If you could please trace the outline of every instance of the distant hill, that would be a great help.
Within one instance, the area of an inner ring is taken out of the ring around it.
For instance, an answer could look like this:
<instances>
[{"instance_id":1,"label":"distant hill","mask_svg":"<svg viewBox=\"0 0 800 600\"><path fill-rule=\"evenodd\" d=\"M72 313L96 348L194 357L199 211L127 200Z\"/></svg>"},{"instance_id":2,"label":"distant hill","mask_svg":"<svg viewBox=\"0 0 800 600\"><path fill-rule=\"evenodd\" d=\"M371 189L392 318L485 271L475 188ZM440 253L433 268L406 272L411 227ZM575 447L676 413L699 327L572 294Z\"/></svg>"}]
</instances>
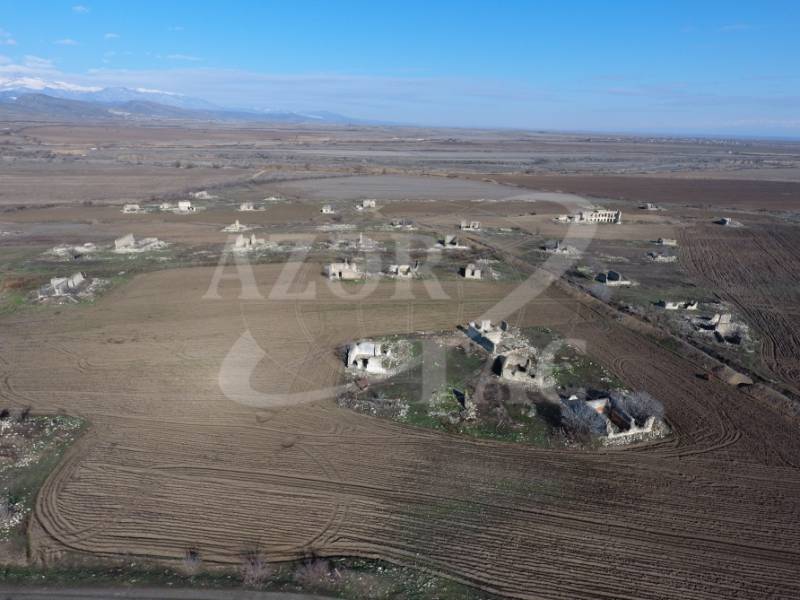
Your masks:
<instances>
[{"instance_id":1,"label":"distant hill","mask_svg":"<svg viewBox=\"0 0 800 600\"><path fill-rule=\"evenodd\" d=\"M248 122L354 124L367 122L325 111L306 113L286 111L254 111L231 109L217 106L203 100L157 90L131 89L122 87L96 88L34 78L9 79L0 77L0 120L65 121L102 120L163 120Z\"/></svg>"}]
</instances>

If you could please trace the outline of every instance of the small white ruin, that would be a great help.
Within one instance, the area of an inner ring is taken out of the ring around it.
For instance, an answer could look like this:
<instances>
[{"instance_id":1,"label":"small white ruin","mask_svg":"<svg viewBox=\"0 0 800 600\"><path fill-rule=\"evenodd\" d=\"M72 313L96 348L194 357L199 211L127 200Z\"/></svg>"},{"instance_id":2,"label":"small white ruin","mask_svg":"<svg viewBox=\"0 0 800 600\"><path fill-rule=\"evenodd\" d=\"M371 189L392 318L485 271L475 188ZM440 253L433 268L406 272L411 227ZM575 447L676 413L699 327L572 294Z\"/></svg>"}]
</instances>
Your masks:
<instances>
[{"instance_id":1,"label":"small white ruin","mask_svg":"<svg viewBox=\"0 0 800 600\"><path fill-rule=\"evenodd\" d=\"M554 221L560 223L595 224L622 224L621 211L617 210L597 209L592 210L582 211L572 214L563 214L556 217Z\"/></svg>"},{"instance_id":2,"label":"small white ruin","mask_svg":"<svg viewBox=\"0 0 800 600\"><path fill-rule=\"evenodd\" d=\"M275 244L268 242L263 238L259 238L254 234L246 235L240 234L234 239L233 251L237 253L243 253L266 249L271 247Z\"/></svg>"},{"instance_id":3,"label":"small white ruin","mask_svg":"<svg viewBox=\"0 0 800 600\"><path fill-rule=\"evenodd\" d=\"M659 245L666 246L673 246L673 247L678 245L678 243L676 239L666 238L658 238L655 243Z\"/></svg>"},{"instance_id":4,"label":"small white ruin","mask_svg":"<svg viewBox=\"0 0 800 600\"><path fill-rule=\"evenodd\" d=\"M415 276L418 273L419 265L417 261L413 266L408 264L390 264L386 270L387 275L402 279L409 279Z\"/></svg>"},{"instance_id":5,"label":"small white ruin","mask_svg":"<svg viewBox=\"0 0 800 600\"><path fill-rule=\"evenodd\" d=\"M237 218L234 223L229 225L225 227L221 230L222 232L235 233L246 231L248 231L254 228L253 226L241 224Z\"/></svg>"},{"instance_id":6,"label":"small white ruin","mask_svg":"<svg viewBox=\"0 0 800 600\"><path fill-rule=\"evenodd\" d=\"M166 243L154 237L144 238L136 240L133 234L128 234L119 238L114 241L114 252L118 254L124 254L139 253L162 249L166 247Z\"/></svg>"},{"instance_id":7,"label":"small white ruin","mask_svg":"<svg viewBox=\"0 0 800 600\"><path fill-rule=\"evenodd\" d=\"M462 220L460 223L460 230L465 231L479 231L481 227L480 221L470 221Z\"/></svg>"},{"instance_id":8,"label":"small white ruin","mask_svg":"<svg viewBox=\"0 0 800 600\"><path fill-rule=\"evenodd\" d=\"M319 211L323 214L329 214L327 215L335 214L335 212L332 206L330 205L323 205Z\"/></svg>"},{"instance_id":9,"label":"small white ruin","mask_svg":"<svg viewBox=\"0 0 800 600\"><path fill-rule=\"evenodd\" d=\"M88 242L81 245L71 246L73 245L63 245L54 247L47 253L58 258L65 259L78 260L83 257L91 254L97 251L97 247L94 243Z\"/></svg>"},{"instance_id":10,"label":"small white ruin","mask_svg":"<svg viewBox=\"0 0 800 600\"><path fill-rule=\"evenodd\" d=\"M677 256L673 255L669 255L664 253L654 252L648 252L647 255L649 259L653 262L664 263L671 263L677 261Z\"/></svg>"},{"instance_id":11,"label":"small white ruin","mask_svg":"<svg viewBox=\"0 0 800 600\"><path fill-rule=\"evenodd\" d=\"M125 204L122 209L122 214L135 214L144 212L139 204Z\"/></svg>"},{"instance_id":12,"label":"small white ruin","mask_svg":"<svg viewBox=\"0 0 800 600\"><path fill-rule=\"evenodd\" d=\"M178 204L176 212L183 213L191 213L196 212L196 207L193 206L191 201L185 200L180 200Z\"/></svg>"},{"instance_id":13,"label":"small white ruin","mask_svg":"<svg viewBox=\"0 0 800 600\"><path fill-rule=\"evenodd\" d=\"M377 206L376 199L364 199L356 204L356 209L359 210L375 209Z\"/></svg>"},{"instance_id":14,"label":"small white ruin","mask_svg":"<svg viewBox=\"0 0 800 600\"><path fill-rule=\"evenodd\" d=\"M347 349L346 364L349 369L360 371L370 374L380 375L387 374L389 370L388 359L392 354L388 345L366 340L351 344Z\"/></svg>"},{"instance_id":15,"label":"small white ruin","mask_svg":"<svg viewBox=\"0 0 800 600\"><path fill-rule=\"evenodd\" d=\"M168 202L164 202L159 205L159 210L163 212L170 212L174 210L174 206L170 203Z\"/></svg>"},{"instance_id":16,"label":"small white ruin","mask_svg":"<svg viewBox=\"0 0 800 600\"><path fill-rule=\"evenodd\" d=\"M411 230L415 228L412 221L408 219L404 218L400 218L398 219L392 219L389 224L391 228L398 229L404 229Z\"/></svg>"},{"instance_id":17,"label":"small white ruin","mask_svg":"<svg viewBox=\"0 0 800 600\"><path fill-rule=\"evenodd\" d=\"M652 211L657 211L662 209L657 205L653 203L647 202L639 205L639 209L643 210Z\"/></svg>"},{"instance_id":18,"label":"small white ruin","mask_svg":"<svg viewBox=\"0 0 800 600\"><path fill-rule=\"evenodd\" d=\"M240 212L251 212L264 211L265 207L260 206L256 206L254 202L242 202L237 210ZM268 198L264 201L269 201L273 199Z\"/></svg>"},{"instance_id":19,"label":"small white ruin","mask_svg":"<svg viewBox=\"0 0 800 600\"><path fill-rule=\"evenodd\" d=\"M376 241L368 237L363 235L363 232L360 232L356 248L361 251L375 251L380 249L380 244Z\"/></svg>"},{"instance_id":20,"label":"small white ruin","mask_svg":"<svg viewBox=\"0 0 800 600\"><path fill-rule=\"evenodd\" d=\"M200 191L189 194L195 199L200 200L212 200L217 198L217 196L211 194L205 190Z\"/></svg>"},{"instance_id":21,"label":"small white ruin","mask_svg":"<svg viewBox=\"0 0 800 600\"><path fill-rule=\"evenodd\" d=\"M82 298L91 298L96 290L106 283L106 280L96 279L87 279L82 272L77 272L68 277L59 277L51 278L49 283L41 287L37 293L38 300L43 302L48 301L62 302L61 301L77 302Z\"/></svg>"},{"instance_id":22,"label":"small white ruin","mask_svg":"<svg viewBox=\"0 0 800 600\"><path fill-rule=\"evenodd\" d=\"M728 227L742 227L742 223L729 217L721 217L714 220L714 223L720 225Z\"/></svg>"},{"instance_id":23,"label":"small white ruin","mask_svg":"<svg viewBox=\"0 0 800 600\"><path fill-rule=\"evenodd\" d=\"M490 353L494 354L502 341L505 333L508 329L508 325L503 321L500 326L495 325L489 320L483 320L479 323L475 322L470 322L466 331L467 336Z\"/></svg>"},{"instance_id":24,"label":"small white ruin","mask_svg":"<svg viewBox=\"0 0 800 600\"><path fill-rule=\"evenodd\" d=\"M365 276L360 270L357 264L346 261L345 262L331 263L327 265L324 270L325 275L331 280L356 280L361 279Z\"/></svg>"},{"instance_id":25,"label":"small white ruin","mask_svg":"<svg viewBox=\"0 0 800 600\"><path fill-rule=\"evenodd\" d=\"M461 271L462 276L466 279L478 280L482 279L482 270L473 263L469 263L469 264L462 268Z\"/></svg>"},{"instance_id":26,"label":"small white ruin","mask_svg":"<svg viewBox=\"0 0 800 600\"><path fill-rule=\"evenodd\" d=\"M595 278L595 280L609 287L629 286L632 285L632 281L625 279L619 272L612 270L599 273Z\"/></svg>"},{"instance_id":27,"label":"small white ruin","mask_svg":"<svg viewBox=\"0 0 800 600\"><path fill-rule=\"evenodd\" d=\"M435 246L434 246L433 250L445 250L466 249L469 247L461 244L459 239L454 235L445 235L443 239L439 240Z\"/></svg>"},{"instance_id":28,"label":"small white ruin","mask_svg":"<svg viewBox=\"0 0 800 600\"><path fill-rule=\"evenodd\" d=\"M500 378L506 380L542 389L550 388L554 383L554 378L549 373L549 369L538 368L538 354L536 349L531 346L510 351L498 357L496 365Z\"/></svg>"},{"instance_id":29,"label":"small white ruin","mask_svg":"<svg viewBox=\"0 0 800 600\"><path fill-rule=\"evenodd\" d=\"M548 243L540 247L545 253L554 254L573 256L580 254L580 251L574 247L566 244L561 240L557 240L553 243Z\"/></svg>"}]
</instances>

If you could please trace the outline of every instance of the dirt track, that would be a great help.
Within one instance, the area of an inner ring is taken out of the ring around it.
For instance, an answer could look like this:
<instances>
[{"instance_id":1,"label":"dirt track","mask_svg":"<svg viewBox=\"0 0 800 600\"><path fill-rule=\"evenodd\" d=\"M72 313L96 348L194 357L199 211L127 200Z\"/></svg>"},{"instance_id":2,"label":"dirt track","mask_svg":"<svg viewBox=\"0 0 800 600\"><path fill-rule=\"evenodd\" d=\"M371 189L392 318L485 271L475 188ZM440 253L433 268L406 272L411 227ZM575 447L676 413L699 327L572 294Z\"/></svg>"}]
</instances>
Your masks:
<instances>
[{"instance_id":1,"label":"dirt track","mask_svg":"<svg viewBox=\"0 0 800 600\"><path fill-rule=\"evenodd\" d=\"M394 299L394 285L383 285L364 302L337 298L319 280L317 266L307 265L303 277L317 282L317 301L238 301L238 283L227 282L222 300L201 300L211 280L211 269L169 271L142 276L93 305L55 313L27 312L5 321L0 356L0 394L5 402L87 416L94 425L41 492L31 532L32 553L40 561L52 560L67 552L179 559L187 547L198 547L204 560L238 564L242 553L259 546L274 560L308 554L373 556L435 570L499 593L522 598L787 598L800 596L800 493L798 423L739 391L695 378L693 365L554 287L523 310L517 322L550 326L588 341L589 350L631 385L649 390L665 403L676 436L650 446L597 452L555 451L463 439L405 427L338 409L330 400L275 409L248 408L227 400L218 387L219 364L241 333L248 329L267 355L252 378L253 388L274 392L307 392L336 382L340 368L330 349L353 336L451 327L479 315L510 290L503 285L447 283L444 290L459 302L431 301L415 283L416 301ZM281 267L256 267L254 271L265 297Z\"/></svg>"}]
</instances>

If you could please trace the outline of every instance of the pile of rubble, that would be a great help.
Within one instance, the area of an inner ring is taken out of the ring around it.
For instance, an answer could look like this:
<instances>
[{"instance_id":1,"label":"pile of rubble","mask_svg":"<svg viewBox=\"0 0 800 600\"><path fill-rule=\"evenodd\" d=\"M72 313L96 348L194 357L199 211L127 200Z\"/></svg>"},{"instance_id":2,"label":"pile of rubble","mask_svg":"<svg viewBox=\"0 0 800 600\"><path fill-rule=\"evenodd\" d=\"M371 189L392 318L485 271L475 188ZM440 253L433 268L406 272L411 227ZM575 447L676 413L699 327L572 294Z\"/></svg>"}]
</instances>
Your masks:
<instances>
[{"instance_id":1,"label":"pile of rubble","mask_svg":"<svg viewBox=\"0 0 800 600\"><path fill-rule=\"evenodd\" d=\"M80 301L94 298L97 292L108 284L108 280L97 278L86 278L82 272L77 272L68 277L59 277L51 278L49 283L41 287L37 292L37 299L41 302L50 302L54 303L67 302L72 302L76 303Z\"/></svg>"},{"instance_id":2,"label":"pile of rubble","mask_svg":"<svg viewBox=\"0 0 800 600\"><path fill-rule=\"evenodd\" d=\"M128 234L115 240L114 245L114 252L118 254L128 254L139 253L163 249L167 246L167 243L154 237L143 238L136 240L133 234Z\"/></svg>"}]
</instances>

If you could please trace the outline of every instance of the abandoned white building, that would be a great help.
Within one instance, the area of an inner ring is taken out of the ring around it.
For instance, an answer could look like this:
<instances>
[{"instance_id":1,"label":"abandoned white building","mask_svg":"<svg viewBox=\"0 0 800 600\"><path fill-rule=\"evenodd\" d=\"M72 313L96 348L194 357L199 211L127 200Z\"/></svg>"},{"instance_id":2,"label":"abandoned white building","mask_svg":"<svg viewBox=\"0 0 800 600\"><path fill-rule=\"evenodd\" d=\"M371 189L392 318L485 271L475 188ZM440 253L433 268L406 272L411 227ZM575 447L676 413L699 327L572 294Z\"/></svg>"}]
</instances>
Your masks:
<instances>
[{"instance_id":1,"label":"abandoned white building","mask_svg":"<svg viewBox=\"0 0 800 600\"><path fill-rule=\"evenodd\" d=\"M159 205L159 210L165 212L173 211L175 209L174 208L171 203L167 202L164 202Z\"/></svg>"},{"instance_id":2,"label":"abandoned white building","mask_svg":"<svg viewBox=\"0 0 800 600\"><path fill-rule=\"evenodd\" d=\"M622 224L621 211L602 209L592 209L594 210L580 211L571 215L560 215L554 219L557 222L575 223L584 224Z\"/></svg>"},{"instance_id":3,"label":"abandoned white building","mask_svg":"<svg viewBox=\"0 0 800 600\"><path fill-rule=\"evenodd\" d=\"M239 234L234 241L233 248L234 252L247 252L263 248L269 246L265 239L261 238L257 238L255 234L247 235Z\"/></svg>"},{"instance_id":4,"label":"abandoned white building","mask_svg":"<svg viewBox=\"0 0 800 600\"><path fill-rule=\"evenodd\" d=\"M95 244L90 242L88 242L78 246L71 246L67 245L54 247L48 252L53 255L62 258L66 258L74 260L78 260L84 256L96 252L97 248Z\"/></svg>"},{"instance_id":5,"label":"abandoned white building","mask_svg":"<svg viewBox=\"0 0 800 600\"><path fill-rule=\"evenodd\" d=\"M372 374L384 374L388 371L385 358L386 360L391 354L389 347L383 344L366 340L351 344L347 350L346 363L346 367Z\"/></svg>"},{"instance_id":6,"label":"abandoned white building","mask_svg":"<svg viewBox=\"0 0 800 600\"><path fill-rule=\"evenodd\" d=\"M438 241L434 249L464 249L468 247L461 244L459 240L455 235L448 235L450 234L444 236L444 238Z\"/></svg>"},{"instance_id":7,"label":"abandoned white building","mask_svg":"<svg viewBox=\"0 0 800 600\"><path fill-rule=\"evenodd\" d=\"M482 320L480 323L470 322L467 328L466 333L469 338L492 354L496 352L498 346L503 339L504 334L508 328L507 322L503 321L500 326L493 325L490 320Z\"/></svg>"},{"instance_id":8,"label":"abandoned white building","mask_svg":"<svg viewBox=\"0 0 800 600\"><path fill-rule=\"evenodd\" d=\"M482 273L481 269L477 267L474 263L470 263L461 269L461 273L465 279L482 279Z\"/></svg>"},{"instance_id":9,"label":"abandoned white building","mask_svg":"<svg viewBox=\"0 0 800 600\"><path fill-rule=\"evenodd\" d=\"M327 264L324 270L326 277L332 280L356 280L361 279L365 276L360 270L357 264L347 261L343 262Z\"/></svg>"},{"instance_id":10,"label":"abandoned white building","mask_svg":"<svg viewBox=\"0 0 800 600\"><path fill-rule=\"evenodd\" d=\"M666 238L660 238L655 242L659 245L666 246L676 246L679 244L678 243L676 239Z\"/></svg>"},{"instance_id":11,"label":"abandoned white building","mask_svg":"<svg viewBox=\"0 0 800 600\"><path fill-rule=\"evenodd\" d=\"M143 212L139 204L125 204L122 209L123 214L133 214Z\"/></svg>"},{"instance_id":12,"label":"abandoned white building","mask_svg":"<svg viewBox=\"0 0 800 600\"><path fill-rule=\"evenodd\" d=\"M332 206L330 205L323 205L319 211L323 214L335 214L335 212Z\"/></svg>"},{"instance_id":13,"label":"abandoned white building","mask_svg":"<svg viewBox=\"0 0 800 600\"><path fill-rule=\"evenodd\" d=\"M77 291L86 280L84 274L79 271L68 277L58 277L50 279L50 283L39 289L38 294L39 299L45 298L51 296L62 296L69 295Z\"/></svg>"},{"instance_id":14,"label":"abandoned white building","mask_svg":"<svg viewBox=\"0 0 800 600\"><path fill-rule=\"evenodd\" d=\"M116 239L114 242L115 249L116 251L133 248L135 247L135 239L132 233L126 235Z\"/></svg>"},{"instance_id":15,"label":"abandoned white building","mask_svg":"<svg viewBox=\"0 0 800 600\"><path fill-rule=\"evenodd\" d=\"M495 364L495 370L502 379L543 388L550 387L553 383L552 375L548 374L547 370L538 368L538 359L534 348L529 347L513 350L499 356Z\"/></svg>"},{"instance_id":16,"label":"abandoned white building","mask_svg":"<svg viewBox=\"0 0 800 600\"><path fill-rule=\"evenodd\" d=\"M653 416L647 417L641 425L616 402L607 397L581 401L601 415L605 424L604 437L606 441L612 443L616 442L623 443L638 440L654 433L657 418ZM581 402L576 396L572 396L566 401L561 402L567 404L574 402Z\"/></svg>"},{"instance_id":17,"label":"abandoned white building","mask_svg":"<svg viewBox=\"0 0 800 600\"><path fill-rule=\"evenodd\" d=\"M462 220L460 223L460 229L464 231L479 231L481 227L480 221L470 221Z\"/></svg>"},{"instance_id":18,"label":"abandoned white building","mask_svg":"<svg viewBox=\"0 0 800 600\"><path fill-rule=\"evenodd\" d=\"M413 223L410 219L402 218L397 219L392 219L390 222L390 226L394 228L413 228Z\"/></svg>"},{"instance_id":19,"label":"abandoned white building","mask_svg":"<svg viewBox=\"0 0 800 600\"><path fill-rule=\"evenodd\" d=\"M650 260L654 262L665 263L677 262L677 256L673 255L668 255L663 253L653 252L648 252L647 255Z\"/></svg>"},{"instance_id":20,"label":"abandoned white building","mask_svg":"<svg viewBox=\"0 0 800 600\"><path fill-rule=\"evenodd\" d=\"M178 201L177 212L187 213L196 211L196 208L192 205L191 201L185 200ZM196 194L195 197L199 197Z\"/></svg>"},{"instance_id":21,"label":"abandoned white building","mask_svg":"<svg viewBox=\"0 0 800 600\"><path fill-rule=\"evenodd\" d=\"M386 271L387 274L398 278L411 278L418 272L419 264L417 260L413 266L408 264L393 264L388 267Z\"/></svg>"},{"instance_id":22,"label":"abandoned white building","mask_svg":"<svg viewBox=\"0 0 800 600\"><path fill-rule=\"evenodd\" d=\"M364 199L356 204L356 208L359 210L374 209L378 206L375 199Z\"/></svg>"},{"instance_id":23,"label":"abandoned white building","mask_svg":"<svg viewBox=\"0 0 800 600\"><path fill-rule=\"evenodd\" d=\"M255 206L253 202L242 202L240 205L238 210L241 212L250 212L255 211Z\"/></svg>"},{"instance_id":24,"label":"abandoned white building","mask_svg":"<svg viewBox=\"0 0 800 600\"><path fill-rule=\"evenodd\" d=\"M653 203L647 202L639 205L639 208L643 210L653 211L660 210L660 207Z\"/></svg>"},{"instance_id":25,"label":"abandoned white building","mask_svg":"<svg viewBox=\"0 0 800 600\"><path fill-rule=\"evenodd\" d=\"M610 287L621 286L628 286L633 283L629 280L625 279L618 271L610 270L607 272L600 272L595 278L595 280Z\"/></svg>"}]
</instances>

